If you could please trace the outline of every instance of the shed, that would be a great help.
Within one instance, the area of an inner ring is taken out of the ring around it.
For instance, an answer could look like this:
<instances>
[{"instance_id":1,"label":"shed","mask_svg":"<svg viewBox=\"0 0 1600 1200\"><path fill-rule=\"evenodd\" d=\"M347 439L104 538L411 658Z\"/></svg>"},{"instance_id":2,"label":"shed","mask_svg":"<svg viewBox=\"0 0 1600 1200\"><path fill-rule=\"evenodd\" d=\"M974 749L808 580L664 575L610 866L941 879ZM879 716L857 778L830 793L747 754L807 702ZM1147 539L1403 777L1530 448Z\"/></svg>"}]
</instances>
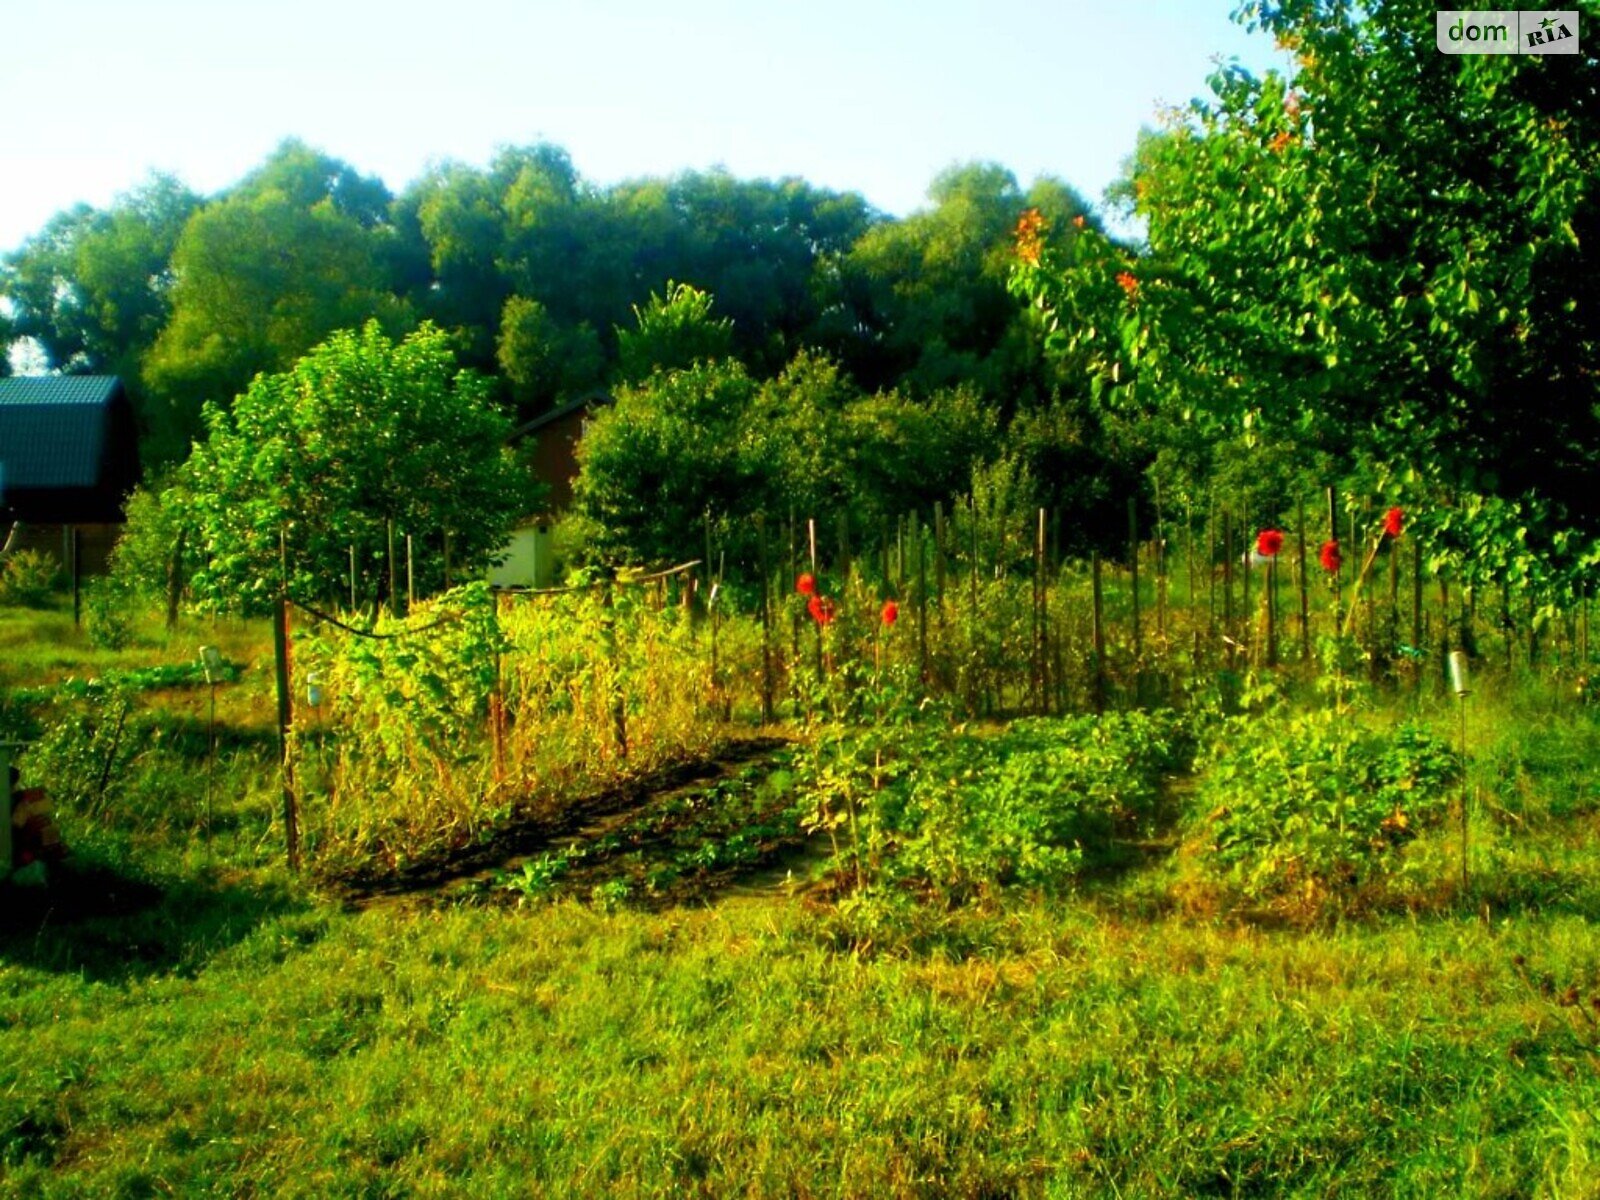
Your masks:
<instances>
[{"instance_id":1,"label":"shed","mask_svg":"<svg viewBox=\"0 0 1600 1200\"><path fill-rule=\"evenodd\" d=\"M529 515L513 532L500 563L489 572L489 582L496 586L547 586L554 581L555 553L552 536L552 517L570 505L573 494L573 483L578 473L577 449L592 411L614 401L610 395L598 389L548 411L518 427L510 436L513 443L529 436L535 439L531 460L533 475L548 488L542 513Z\"/></svg>"},{"instance_id":2,"label":"shed","mask_svg":"<svg viewBox=\"0 0 1600 1200\"><path fill-rule=\"evenodd\" d=\"M19 544L50 550L64 544L63 534L74 528L81 532L87 569L99 567L123 519L123 502L139 479L136 423L121 379L107 375L14 376L0 380L0 542L12 523L22 522L23 536Z\"/></svg>"},{"instance_id":3,"label":"shed","mask_svg":"<svg viewBox=\"0 0 1600 1200\"><path fill-rule=\"evenodd\" d=\"M530 436L535 438L532 460L533 474L550 489L545 503L547 512L554 513L565 509L571 503L574 481L578 473L577 448L591 414L597 407L614 403L613 398L603 391L595 390L550 410L518 427L510 436L514 442Z\"/></svg>"}]
</instances>

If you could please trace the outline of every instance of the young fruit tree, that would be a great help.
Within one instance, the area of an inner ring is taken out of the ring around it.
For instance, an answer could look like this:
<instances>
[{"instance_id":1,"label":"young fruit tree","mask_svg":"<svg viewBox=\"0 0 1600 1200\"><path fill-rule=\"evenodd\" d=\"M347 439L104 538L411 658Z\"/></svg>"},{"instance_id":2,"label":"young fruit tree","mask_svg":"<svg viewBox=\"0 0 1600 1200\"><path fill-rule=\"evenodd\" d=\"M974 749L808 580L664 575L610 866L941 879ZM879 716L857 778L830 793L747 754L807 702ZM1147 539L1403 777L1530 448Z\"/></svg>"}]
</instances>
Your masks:
<instances>
[{"instance_id":1,"label":"young fruit tree","mask_svg":"<svg viewBox=\"0 0 1600 1200\"><path fill-rule=\"evenodd\" d=\"M283 373L259 375L229 409L213 403L205 407L206 439L196 445L184 472L187 501L205 563L192 579L196 594L218 607L258 612L268 607L282 585L300 599L348 597L353 584L360 600L387 595L391 578L404 582L405 535L411 535L419 586L442 582L446 539L457 571L479 568L502 547L513 521L531 511L540 489L506 443L511 421L491 403L487 380L457 369L447 334L427 324L396 344L373 321L360 331L338 331ZM392 542L401 561L397 572L390 570Z\"/></svg>"}]
</instances>

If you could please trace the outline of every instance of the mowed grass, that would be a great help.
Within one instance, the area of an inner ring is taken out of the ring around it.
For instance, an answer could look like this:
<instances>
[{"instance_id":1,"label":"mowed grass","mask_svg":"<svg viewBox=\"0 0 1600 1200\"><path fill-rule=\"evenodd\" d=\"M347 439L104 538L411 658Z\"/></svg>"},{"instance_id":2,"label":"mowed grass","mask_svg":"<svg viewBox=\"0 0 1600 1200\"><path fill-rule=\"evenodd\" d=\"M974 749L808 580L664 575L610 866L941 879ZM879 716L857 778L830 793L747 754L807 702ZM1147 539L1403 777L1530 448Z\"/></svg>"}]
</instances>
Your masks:
<instances>
[{"instance_id":1,"label":"mowed grass","mask_svg":"<svg viewBox=\"0 0 1600 1200\"><path fill-rule=\"evenodd\" d=\"M1053 900L1017 891L960 912L828 903L777 887L651 913L571 902L441 907L422 898L352 912L278 864L266 691L247 679L236 684L211 806L203 802L204 758L190 729L145 749L114 807L91 821L62 814L90 914L55 897L0 894L0 1196L926 1196L1600 1196L1600 865L1591 849L1600 817L1600 724L1557 692L1481 690L1472 702L1473 886L1455 893L1456 830L1435 831L1411 846L1421 874L1366 917L1290 919L1218 908L1198 884L1189 847ZM182 645L152 635L118 667L164 661ZM262 631L245 629L233 658L250 661ZM88 652L49 672L98 670Z\"/></svg>"}]
</instances>

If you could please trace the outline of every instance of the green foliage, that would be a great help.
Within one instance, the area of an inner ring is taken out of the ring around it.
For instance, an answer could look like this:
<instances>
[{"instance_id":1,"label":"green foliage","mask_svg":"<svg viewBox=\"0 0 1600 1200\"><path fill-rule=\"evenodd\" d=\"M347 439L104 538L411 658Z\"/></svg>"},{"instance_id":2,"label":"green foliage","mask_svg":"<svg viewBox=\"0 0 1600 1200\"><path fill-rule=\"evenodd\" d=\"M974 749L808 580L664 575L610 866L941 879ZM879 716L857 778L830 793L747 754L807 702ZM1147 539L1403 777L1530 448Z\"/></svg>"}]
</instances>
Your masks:
<instances>
[{"instance_id":1,"label":"green foliage","mask_svg":"<svg viewBox=\"0 0 1600 1200\"><path fill-rule=\"evenodd\" d=\"M1069 256L1079 228L1072 220L1088 213L1088 205L1063 183L1044 177L1025 195L1011 171L992 163L972 163L947 168L929 186L930 207L901 221L883 222L862 234L840 265L841 323L846 313L853 323L828 344L870 388L904 385L919 394L941 387L976 386L990 404L1011 406L1026 398L1042 399L1051 381L1039 362L1037 344L1027 331L1025 316L1005 294L1012 231L1025 210L1043 210L1051 220L1051 243Z\"/></svg>"},{"instance_id":2,"label":"green foliage","mask_svg":"<svg viewBox=\"0 0 1600 1200\"><path fill-rule=\"evenodd\" d=\"M0 558L0 604L38 608L49 603L59 574L58 564L52 556L38 551L18 550Z\"/></svg>"},{"instance_id":3,"label":"green foliage","mask_svg":"<svg viewBox=\"0 0 1600 1200\"><path fill-rule=\"evenodd\" d=\"M581 472L574 486L577 508L594 527L593 546L602 555L626 562L660 562L682 552L692 541L708 511L717 516L748 512L766 491L766 472L738 436L740 422L757 387L737 360L717 362L703 361L685 370L657 373L642 385L620 388L614 404L593 417L579 449Z\"/></svg>"},{"instance_id":4,"label":"green foliage","mask_svg":"<svg viewBox=\"0 0 1600 1200\"><path fill-rule=\"evenodd\" d=\"M427 326L396 344L373 322L362 330L337 333L282 374L258 376L230 410L210 404L205 411L209 433L186 467L191 509L209 557L192 579L196 592L213 604L262 611L279 589L282 546L287 546L288 589L301 598L339 595L347 588L351 546L365 564L383 560L388 523L416 540L425 581L439 578L444 534L450 533L456 562L464 569L480 566L501 547L511 524L534 504L534 483L504 444L511 423L490 405L484 380L456 369L446 334Z\"/></svg>"},{"instance_id":5,"label":"green foliage","mask_svg":"<svg viewBox=\"0 0 1600 1200\"><path fill-rule=\"evenodd\" d=\"M202 209L188 222L172 256L172 313L144 362L144 383L155 398L148 419L156 463L177 463L207 425L201 417L204 403L223 407L260 372L282 372L337 329L353 327L380 315L391 328L409 325L409 318L393 298L379 235L326 198L306 208L299 197L272 185L270 172L259 189L249 189Z\"/></svg>"},{"instance_id":6,"label":"green foliage","mask_svg":"<svg viewBox=\"0 0 1600 1200\"><path fill-rule=\"evenodd\" d=\"M637 384L658 371L672 372L727 358L732 353L733 325L730 319L712 317L713 300L709 293L688 285L669 282L664 295L652 293L644 307L634 306L635 329L617 329L620 378Z\"/></svg>"},{"instance_id":7,"label":"green foliage","mask_svg":"<svg viewBox=\"0 0 1600 1200\"><path fill-rule=\"evenodd\" d=\"M701 362L686 370L657 373L641 385L620 389L616 404L593 419L578 452L582 468L575 490L579 510L589 525L595 550L624 560L659 561L682 555L709 511L732 558L751 562L756 552L753 518L758 514L841 515L859 535L903 514L907 506L931 507L966 484L974 459L991 452L999 441L994 415L970 388L939 392L921 404L895 392L865 397L835 362L809 351L796 356L776 378L757 384L738 361Z\"/></svg>"},{"instance_id":8,"label":"green foliage","mask_svg":"<svg viewBox=\"0 0 1600 1200\"><path fill-rule=\"evenodd\" d=\"M1197 828L1204 832L1208 862L1248 896L1314 902L1330 892L1350 893L1398 871L1406 842L1443 819L1461 764L1455 752L1420 725L1404 723L1385 729L1371 729L1351 715L1327 709L1298 713L1245 714L1228 719L1215 733L1195 797Z\"/></svg>"},{"instance_id":9,"label":"green foliage","mask_svg":"<svg viewBox=\"0 0 1600 1200\"><path fill-rule=\"evenodd\" d=\"M496 357L502 373L509 383L519 414L530 417L601 383L605 362L600 341L592 326L585 322L571 328L559 325L541 302L517 296L507 299L501 321Z\"/></svg>"},{"instance_id":10,"label":"green foliage","mask_svg":"<svg viewBox=\"0 0 1600 1200\"><path fill-rule=\"evenodd\" d=\"M111 685L91 695L87 707L60 697L56 711L47 719L40 737L28 750L21 763L25 783L46 788L55 804L89 819L98 816L127 783L131 762L139 744L129 727L134 707L130 691Z\"/></svg>"},{"instance_id":11,"label":"green foliage","mask_svg":"<svg viewBox=\"0 0 1600 1200\"><path fill-rule=\"evenodd\" d=\"M712 680L682 609L655 610L637 588L619 588L608 606L600 590L524 600L501 615L486 584L475 583L418 606L407 622L380 621L377 641L330 630L297 651L297 670L320 673L327 707L305 715L296 752L305 801L307 835L331 869L398 868L422 855L456 849L490 837L512 820L548 816L555 806L623 777L709 749L718 733L708 706Z\"/></svg>"},{"instance_id":12,"label":"green foliage","mask_svg":"<svg viewBox=\"0 0 1600 1200\"><path fill-rule=\"evenodd\" d=\"M103 649L120 650L132 644L136 636L133 608L138 598L114 579L108 577L93 580L83 590L82 598L84 629L92 645Z\"/></svg>"},{"instance_id":13,"label":"green foliage","mask_svg":"<svg viewBox=\"0 0 1600 1200\"><path fill-rule=\"evenodd\" d=\"M133 491L125 503L125 524L110 557L110 572L114 582L130 596L147 602L166 595L177 569L180 594L185 588L200 547L200 533L195 517L194 500L187 487L187 475L181 470L153 478Z\"/></svg>"},{"instance_id":14,"label":"green foliage","mask_svg":"<svg viewBox=\"0 0 1600 1200\"><path fill-rule=\"evenodd\" d=\"M1016 721L999 734L951 734L915 729L889 734L876 730L827 738L801 765L803 784L815 804L810 823L835 835L842 879L866 886L893 884L926 892L947 902L963 902L1011 883L1057 892L1069 888L1084 868L1117 860L1119 840L1149 835L1161 806L1163 779L1186 763L1187 740L1173 714L1132 713Z\"/></svg>"},{"instance_id":15,"label":"green foliage","mask_svg":"<svg viewBox=\"0 0 1600 1200\"><path fill-rule=\"evenodd\" d=\"M1147 243L1136 252L1088 231L1071 263L1048 245L1030 248L1015 273L1015 289L1034 305L1055 360L1091 386L1104 415L1198 466L1215 451L1243 477L1255 473L1260 449L1290 446L1309 465L1347 470L1364 463L1409 463L1438 491L1462 485L1511 497L1533 487L1592 519L1593 398L1577 383L1600 346L1572 317L1593 286L1595 127L1568 75L1533 56L1441 55L1416 31L1431 26L1435 10L1409 0L1376 6L1244 3L1240 16L1296 54L1293 72L1254 78L1236 65L1214 75L1211 99L1169 114L1163 128L1140 138L1127 191L1133 214L1147 222ZM1558 344L1565 368L1551 373L1547 355Z\"/></svg>"}]
</instances>

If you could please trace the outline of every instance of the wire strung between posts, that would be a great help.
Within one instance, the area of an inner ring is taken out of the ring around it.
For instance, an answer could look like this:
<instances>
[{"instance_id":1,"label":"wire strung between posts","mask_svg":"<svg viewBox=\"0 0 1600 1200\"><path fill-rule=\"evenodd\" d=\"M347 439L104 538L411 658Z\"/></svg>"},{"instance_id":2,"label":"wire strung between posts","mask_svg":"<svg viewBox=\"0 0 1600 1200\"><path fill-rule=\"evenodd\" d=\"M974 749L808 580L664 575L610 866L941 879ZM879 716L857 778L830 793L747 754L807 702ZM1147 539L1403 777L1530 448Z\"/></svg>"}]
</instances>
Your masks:
<instances>
[{"instance_id":1,"label":"wire strung between posts","mask_svg":"<svg viewBox=\"0 0 1600 1200\"><path fill-rule=\"evenodd\" d=\"M636 585L659 581L691 570L701 565L703 560L693 560L661 571L639 576L619 577L614 580L603 579L586 584L561 587L541 588L499 587L493 589L496 594L531 597L569 594L602 588L612 585Z\"/></svg>"},{"instance_id":2,"label":"wire strung between posts","mask_svg":"<svg viewBox=\"0 0 1600 1200\"><path fill-rule=\"evenodd\" d=\"M308 604L286 596L286 601L314 618L328 623L355 636L373 640L391 640L425 632L444 625L461 621L461 613L450 613L427 624L394 632L380 633L358 629Z\"/></svg>"}]
</instances>

